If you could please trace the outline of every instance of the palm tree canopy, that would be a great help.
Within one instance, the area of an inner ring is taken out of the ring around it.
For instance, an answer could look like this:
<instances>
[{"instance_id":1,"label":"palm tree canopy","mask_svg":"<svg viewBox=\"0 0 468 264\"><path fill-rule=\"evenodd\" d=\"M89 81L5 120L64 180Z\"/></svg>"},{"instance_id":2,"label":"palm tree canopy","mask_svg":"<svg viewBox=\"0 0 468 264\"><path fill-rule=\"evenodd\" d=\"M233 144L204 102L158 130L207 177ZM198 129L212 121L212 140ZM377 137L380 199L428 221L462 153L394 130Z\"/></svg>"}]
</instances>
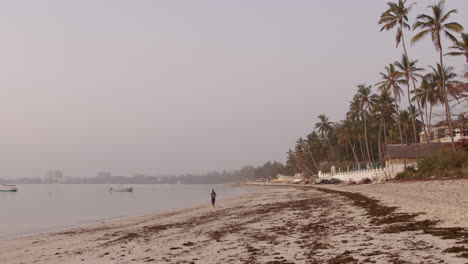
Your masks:
<instances>
[{"instance_id":1,"label":"palm tree canopy","mask_svg":"<svg viewBox=\"0 0 468 264\"><path fill-rule=\"evenodd\" d=\"M466 58L467 64L468 62L468 33L462 33L461 35L461 39L454 43L454 45L449 48L453 49L458 51L451 52L446 54L446 55L457 56L464 55Z\"/></svg>"},{"instance_id":2,"label":"palm tree canopy","mask_svg":"<svg viewBox=\"0 0 468 264\"><path fill-rule=\"evenodd\" d=\"M319 122L315 124L315 128L316 128L323 138L327 138L329 134L333 129L333 122L328 121L328 116L327 118L324 114L318 116L320 122Z\"/></svg>"},{"instance_id":3,"label":"palm tree canopy","mask_svg":"<svg viewBox=\"0 0 468 264\"><path fill-rule=\"evenodd\" d=\"M417 60L410 61L407 56L403 54L401 60L402 61L395 61L394 64L401 72L409 82L411 75L415 81L417 76L421 78L423 76L417 72L421 72L425 69L416 67Z\"/></svg>"},{"instance_id":4,"label":"palm tree canopy","mask_svg":"<svg viewBox=\"0 0 468 264\"><path fill-rule=\"evenodd\" d=\"M356 86L358 87L358 90L356 96L355 94L356 101L358 101L361 108L363 110L366 112L369 107L373 104L372 96L371 95L371 87L373 86L368 86L364 84Z\"/></svg>"},{"instance_id":5,"label":"palm tree canopy","mask_svg":"<svg viewBox=\"0 0 468 264\"><path fill-rule=\"evenodd\" d=\"M459 33L463 31L463 27L459 24L455 22L447 22L451 14L457 13L457 9L453 9L444 14L444 9L445 1L441 0L438 4L429 6L432 12L432 16L424 14L419 15L416 21L413 26L413 30L420 29L422 30L414 36L411 40L412 45L423 38L427 35L431 35L432 40L437 50L441 50L441 44L440 33L443 33L450 39L454 42L458 42L456 38L451 32L455 32Z\"/></svg>"},{"instance_id":6,"label":"palm tree canopy","mask_svg":"<svg viewBox=\"0 0 468 264\"><path fill-rule=\"evenodd\" d=\"M440 90L438 90L436 78L438 78L432 73L428 73L430 74L427 74L422 78L420 87L414 90L413 92L414 96L413 95L412 101L415 101L418 97L420 101L422 106L424 106L427 104L431 105L435 105L440 101L442 97L439 93L440 93Z\"/></svg>"},{"instance_id":7,"label":"palm tree canopy","mask_svg":"<svg viewBox=\"0 0 468 264\"><path fill-rule=\"evenodd\" d=\"M394 96L395 100L399 102L401 98L401 93L402 95L403 91L400 86L401 84L405 84L407 82L402 78L403 74L395 69L395 66L392 64L387 65L389 66L385 66L385 73L380 72L381 78L382 76L382 81L377 83L376 85L380 91L392 91Z\"/></svg>"},{"instance_id":8,"label":"palm tree canopy","mask_svg":"<svg viewBox=\"0 0 468 264\"><path fill-rule=\"evenodd\" d=\"M445 86L449 95L456 99L463 97L466 92L462 88L460 91L459 86L460 82L456 80L457 76L458 75L454 72L454 68L450 66L444 66L444 69L442 69L441 65L438 63L436 67L430 66L432 70L432 77L437 87L439 98L439 100L443 102L443 92L442 90L443 80L445 80Z\"/></svg>"},{"instance_id":9,"label":"palm tree canopy","mask_svg":"<svg viewBox=\"0 0 468 264\"><path fill-rule=\"evenodd\" d=\"M402 31L403 27L404 28L410 29L410 25L408 23L408 18L407 16L410 11L415 3L410 4L409 7L405 6L407 0L399 0L398 3L391 2L387 2L388 8L385 12L381 14L378 24L383 25L380 31L393 29L397 25L396 42L397 47L401 41L403 32Z\"/></svg>"}]
</instances>

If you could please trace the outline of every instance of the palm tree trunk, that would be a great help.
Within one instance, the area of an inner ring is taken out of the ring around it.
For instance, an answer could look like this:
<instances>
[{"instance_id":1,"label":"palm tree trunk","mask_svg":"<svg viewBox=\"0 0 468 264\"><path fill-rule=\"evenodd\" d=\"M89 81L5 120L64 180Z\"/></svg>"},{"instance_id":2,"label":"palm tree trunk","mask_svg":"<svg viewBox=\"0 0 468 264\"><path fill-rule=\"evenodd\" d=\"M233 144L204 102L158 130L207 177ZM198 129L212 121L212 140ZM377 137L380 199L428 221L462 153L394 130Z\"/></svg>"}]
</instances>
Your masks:
<instances>
[{"instance_id":1,"label":"palm tree trunk","mask_svg":"<svg viewBox=\"0 0 468 264\"><path fill-rule=\"evenodd\" d=\"M367 159L368 157L367 163L370 163L371 158L370 157L369 149L368 145L367 128L366 116L364 116L364 130L365 136L364 134L365 138L364 137L365 141L365 145L367 153Z\"/></svg>"},{"instance_id":2,"label":"palm tree trunk","mask_svg":"<svg viewBox=\"0 0 468 264\"><path fill-rule=\"evenodd\" d=\"M387 140L386 131L386 127L385 116L382 116L383 126L384 132L383 130L384 137L385 147L386 149L388 144Z\"/></svg>"},{"instance_id":3,"label":"palm tree trunk","mask_svg":"<svg viewBox=\"0 0 468 264\"><path fill-rule=\"evenodd\" d=\"M349 141L348 140L348 144L349 144L354 156L355 162L357 164L359 164L359 160L355 151L355 146L350 144L352 143Z\"/></svg>"},{"instance_id":4,"label":"palm tree trunk","mask_svg":"<svg viewBox=\"0 0 468 264\"><path fill-rule=\"evenodd\" d=\"M378 144L379 158L380 164L382 164L382 159L383 161L382 157L381 142L382 126L382 120L381 120L379 128Z\"/></svg>"},{"instance_id":5,"label":"palm tree trunk","mask_svg":"<svg viewBox=\"0 0 468 264\"><path fill-rule=\"evenodd\" d=\"M451 140L451 142L452 150L455 151L455 147L453 135L453 131L452 124L450 108L448 101L448 92L445 85L445 71L443 63L442 46L441 41L439 35L439 55L441 70L442 85L443 93L445 104L445 108L447 120L449 127L449 133Z\"/></svg>"},{"instance_id":6,"label":"palm tree trunk","mask_svg":"<svg viewBox=\"0 0 468 264\"><path fill-rule=\"evenodd\" d=\"M399 105L397 101L395 99L395 102L397 113L398 128L399 128L400 141L403 146L403 150L405 145L403 140L403 136L401 128L401 122L400 118ZM406 168L406 154L404 150L403 153L404 168ZM395 96L396 98L396 95Z\"/></svg>"},{"instance_id":7,"label":"palm tree trunk","mask_svg":"<svg viewBox=\"0 0 468 264\"><path fill-rule=\"evenodd\" d=\"M369 141L369 147L371 160L371 164L373 164L375 161L376 160L374 156L373 147L372 142L374 141L370 140Z\"/></svg>"},{"instance_id":8,"label":"palm tree trunk","mask_svg":"<svg viewBox=\"0 0 468 264\"><path fill-rule=\"evenodd\" d=\"M432 112L433 106L431 103L429 113L429 120L428 121L429 127L431 127L432 117Z\"/></svg>"},{"instance_id":9,"label":"palm tree trunk","mask_svg":"<svg viewBox=\"0 0 468 264\"><path fill-rule=\"evenodd\" d=\"M310 147L307 147L309 154L313 162L313 164L317 172L319 171L319 169L314 158L310 149Z\"/></svg>"},{"instance_id":10,"label":"palm tree trunk","mask_svg":"<svg viewBox=\"0 0 468 264\"><path fill-rule=\"evenodd\" d=\"M426 137L426 141L429 141L430 133L429 121L428 114L428 110L427 108L428 102L426 102L424 108L425 106L425 112L427 123L426 122L427 127L427 131L429 131L429 138L427 134Z\"/></svg>"},{"instance_id":11,"label":"palm tree trunk","mask_svg":"<svg viewBox=\"0 0 468 264\"><path fill-rule=\"evenodd\" d=\"M410 98L410 86L408 78L407 81L407 86L408 100L410 112L412 124L413 132L413 141L416 145L416 151L417 161L419 156L418 153L418 149L417 138L416 127L413 109Z\"/></svg>"},{"instance_id":12,"label":"palm tree trunk","mask_svg":"<svg viewBox=\"0 0 468 264\"><path fill-rule=\"evenodd\" d=\"M364 147L362 142L362 138L360 134L359 135L359 139L361 154L361 159L364 163L366 160L366 159Z\"/></svg>"},{"instance_id":13,"label":"palm tree trunk","mask_svg":"<svg viewBox=\"0 0 468 264\"><path fill-rule=\"evenodd\" d=\"M428 138L428 134L424 124L426 124L425 123L421 109L421 104L419 99L416 95L416 100L420 116L426 138ZM407 57L408 61L410 61L407 51L406 47L405 42L402 24L400 24L401 35L402 39L402 43L404 51L405 56ZM413 87L413 91L416 90L416 86L413 73L411 71L410 73L410 77L412 81ZM428 140L426 144L427 148L427 152L429 153L430 144ZM408 93L408 97L410 97L409 91ZM413 127L414 125L414 119L413 121Z\"/></svg>"}]
</instances>

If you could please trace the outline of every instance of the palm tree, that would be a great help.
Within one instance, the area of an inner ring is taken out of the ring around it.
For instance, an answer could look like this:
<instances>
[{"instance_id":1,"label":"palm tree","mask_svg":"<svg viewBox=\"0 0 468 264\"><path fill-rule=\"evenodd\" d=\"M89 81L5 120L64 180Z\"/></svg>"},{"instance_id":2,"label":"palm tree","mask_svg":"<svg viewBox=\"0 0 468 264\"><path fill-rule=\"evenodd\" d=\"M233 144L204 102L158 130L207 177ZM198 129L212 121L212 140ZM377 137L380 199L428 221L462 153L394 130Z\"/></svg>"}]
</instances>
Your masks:
<instances>
[{"instance_id":1,"label":"palm tree","mask_svg":"<svg viewBox=\"0 0 468 264\"><path fill-rule=\"evenodd\" d=\"M410 108L409 108L412 120L414 143L417 143L417 139L415 119L414 113L412 111L413 108L411 103L410 90L410 79L415 82L415 76L418 77L423 77L417 72L420 72L424 70L421 68L416 67L417 60L413 61L410 61L406 55L404 54L400 62L399 61L395 61L394 63L396 67L400 70L405 78L405 82L407 87L408 101ZM421 114L421 119L423 120L421 111L418 112ZM418 151L418 148L416 144L416 151Z\"/></svg>"},{"instance_id":2,"label":"palm tree","mask_svg":"<svg viewBox=\"0 0 468 264\"><path fill-rule=\"evenodd\" d=\"M291 150L290 150L287 152L286 167L291 168L292 172L292 174L296 174L294 173L300 172L297 159L295 153Z\"/></svg>"},{"instance_id":3,"label":"palm tree","mask_svg":"<svg viewBox=\"0 0 468 264\"><path fill-rule=\"evenodd\" d=\"M352 137L355 133L355 129L353 125L353 121L349 119L347 119L343 121L343 122L339 127L339 128L336 133L338 138L338 143L346 147L346 144L348 144L353 154L354 160L356 165L359 164L359 160L355 150L355 145L352 141Z\"/></svg>"},{"instance_id":4,"label":"palm tree","mask_svg":"<svg viewBox=\"0 0 468 264\"><path fill-rule=\"evenodd\" d=\"M399 43L402 43L403 50L404 56L408 62L410 61L408 53L406 47L404 36L404 29L412 29L408 23L408 14L411 10L415 3L410 4L406 7L406 0L399 0L398 3L388 2L388 8L381 16L378 22L380 24L384 24L380 31L387 30L387 31L397 27L396 38L396 46L398 47ZM407 79L412 81L413 89L415 91L416 87L415 79L413 75L413 71L410 70L406 73L409 75ZM419 111L421 114L421 106L420 101L416 100ZM424 119L422 115L420 117L422 122L424 123ZM425 128L424 131L426 138L427 136L427 132ZM409 90L409 82L408 85L408 98L410 93Z\"/></svg>"},{"instance_id":5,"label":"palm tree","mask_svg":"<svg viewBox=\"0 0 468 264\"><path fill-rule=\"evenodd\" d=\"M391 96L389 92L384 90L385 91L381 91L381 94L377 96L374 104L373 111L380 116L380 119L382 123L383 128L384 142L386 146L388 145L387 136L387 120L391 118L396 111L395 110L396 107L394 103L395 102L393 98Z\"/></svg>"},{"instance_id":6,"label":"palm tree","mask_svg":"<svg viewBox=\"0 0 468 264\"><path fill-rule=\"evenodd\" d=\"M386 30L390 30L397 26L396 41L396 45L398 48L399 43L402 43L405 51L405 55L407 55L406 50L404 39L404 29L411 29L410 25L407 23L408 19L407 15L411 10L415 3L410 4L409 6L405 6L407 0L399 0L398 3L387 2L388 8L384 13L382 13L378 23L383 25L380 31Z\"/></svg>"},{"instance_id":7,"label":"palm tree","mask_svg":"<svg viewBox=\"0 0 468 264\"><path fill-rule=\"evenodd\" d=\"M454 68L450 66L445 66L443 70L441 65L439 63L436 67L430 66L432 70L432 76L433 80L436 84L439 91L438 94L440 101L445 104L445 100L448 95L457 100L464 97L463 90L458 89L460 82L456 80L457 76L458 75L454 72ZM444 93L443 87L445 87L447 95Z\"/></svg>"},{"instance_id":8,"label":"palm tree","mask_svg":"<svg viewBox=\"0 0 468 264\"><path fill-rule=\"evenodd\" d=\"M306 150L307 148L310 157L317 172L319 171L319 168L317 164L316 159L313 152L320 152L320 147L321 149L320 143L320 139L316 132L314 130L313 132L308 135L307 134L307 139L305 140L306 146Z\"/></svg>"},{"instance_id":9,"label":"palm tree","mask_svg":"<svg viewBox=\"0 0 468 264\"><path fill-rule=\"evenodd\" d=\"M306 157L305 152L305 142L301 136L296 142L296 144L295 151L298 162L302 168L302 171L306 173L308 175L313 175L314 173L308 166Z\"/></svg>"},{"instance_id":10,"label":"palm tree","mask_svg":"<svg viewBox=\"0 0 468 264\"><path fill-rule=\"evenodd\" d=\"M468 64L468 33L462 33L461 36L461 40L457 41L452 47L449 48L456 50L458 50L446 54L446 55L457 56L464 55L466 59L466 60ZM466 82L459 85L458 89L464 90L468 90L468 82ZM468 78L468 69L465 74L465 77Z\"/></svg>"},{"instance_id":11,"label":"palm tree","mask_svg":"<svg viewBox=\"0 0 468 264\"><path fill-rule=\"evenodd\" d=\"M386 73L381 73L382 81L376 84L379 90L384 91L392 91L395 102L396 112L399 113L399 103L401 99L401 95L403 92L400 85L406 83L404 79L402 79L402 73L395 70L394 64L390 64L385 67ZM400 144L404 144L399 115L397 115L398 126L400 137Z\"/></svg>"},{"instance_id":12,"label":"palm tree","mask_svg":"<svg viewBox=\"0 0 468 264\"><path fill-rule=\"evenodd\" d=\"M413 91L414 95L412 99L414 101L418 97L422 107L424 106L427 123L426 121L427 130L430 137L425 139L431 139L432 137L430 130L431 126L432 112L433 106L439 104L437 103L442 102L438 99L440 98L437 88L436 78L432 72L423 76L420 87ZM429 105L429 110L428 108Z\"/></svg>"},{"instance_id":13,"label":"palm tree","mask_svg":"<svg viewBox=\"0 0 468 264\"><path fill-rule=\"evenodd\" d=\"M451 14L457 13L457 9L453 9L445 13L444 8L445 1L441 0L437 5L430 5L429 7L432 11L432 16L424 14L418 15L417 20L413 26L413 30L420 29L422 30L411 39L411 43L414 43L420 40L427 35L431 35L433 43L437 51L439 51L439 57L441 68L444 69L443 58L443 49L441 35L443 33L456 44L457 40L450 32L456 32L458 33L463 31L463 27L459 24L455 22L447 22ZM445 85L445 80L442 79L442 90L444 95L445 109L447 120L449 127L449 133L451 138L452 148L455 151L455 146L453 136L453 132L450 108L448 101L447 91ZM442 78L445 78L443 74Z\"/></svg>"},{"instance_id":14,"label":"palm tree","mask_svg":"<svg viewBox=\"0 0 468 264\"><path fill-rule=\"evenodd\" d=\"M447 53L446 55L455 56L456 56L464 55L468 64L468 33L462 33L461 36L461 40L456 41L453 46L449 47L452 49L457 50L459 51L455 51Z\"/></svg>"},{"instance_id":15,"label":"palm tree","mask_svg":"<svg viewBox=\"0 0 468 264\"><path fill-rule=\"evenodd\" d=\"M361 154L361 158L363 161L367 160L363 145L362 143L361 126L360 124L362 120L363 113L359 100L355 97L353 97L353 99L350 103L349 111L348 111L346 115L347 119L352 121L354 125L355 124L358 124L358 127L354 126L356 133L358 137L360 154Z\"/></svg>"},{"instance_id":16,"label":"palm tree","mask_svg":"<svg viewBox=\"0 0 468 264\"><path fill-rule=\"evenodd\" d=\"M329 158L330 158L333 151L332 150L332 146L330 140L330 135L333 129L333 122L328 121L328 116L327 118L324 114L318 116L320 122L316 123L315 125L315 129L317 129L323 139L325 139L328 145L329 149Z\"/></svg>"},{"instance_id":17,"label":"palm tree","mask_svg":"<svg viewBox=\"0 0 468 264\"><path fill-rule=\"evenodd\" d=\"M367 153L368 161L372 163L372 160L370 154L367 131L367 126L368 112L369 108L373 103L372 97L371 94L371 86L368 86L364 84L357 86L358 90L356 95L355 96L356 101L358 102L360 107L362 111L362 118L364 122L364 133L365 145Z\"/></svg>"}]
</instances>

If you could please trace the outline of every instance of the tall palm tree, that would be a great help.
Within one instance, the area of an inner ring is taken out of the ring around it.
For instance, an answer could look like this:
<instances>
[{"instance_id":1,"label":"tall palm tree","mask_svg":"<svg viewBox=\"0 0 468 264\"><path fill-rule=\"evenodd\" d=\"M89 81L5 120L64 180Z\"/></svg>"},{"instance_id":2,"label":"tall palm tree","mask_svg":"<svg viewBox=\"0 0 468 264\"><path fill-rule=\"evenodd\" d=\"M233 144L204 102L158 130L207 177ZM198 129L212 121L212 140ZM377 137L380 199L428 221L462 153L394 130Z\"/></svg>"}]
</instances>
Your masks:
<instances>
[{"instance_id":1,"label":"tall palm tree","mask_svg":"<svg viewBox=\"0 0 468 264\"><path fill-rule=\"evenodd\" d=\"M356 101L359 102L362 112L362 118L364 122L364 133L365 145L367 153L368 161L372 164L372 160L370 154L367 131L367 127L368 111L370 107L373 103L371 92L371 86L368 86L364 84L357 86L358 90L355 96Z\"/></svg>"},{"instance_id":2,"label":"tall palm tree","mask_svg":"<svg viewBox=\"0 0 468 264\"><path fill-rule=\"evenodd\" d=\"M408 101L410 108L409 108L412 120L413 133L414 143L417 143L416 125L414 113L412 111L413 108L411 103L410 90L410 80L411 78L413 82L414 81L416 77L423 77L417 72L420 72L424 70L421 68L416 67L417 60L411 61L408 58L404 53L401 60L402 61L395 61L394 63L396 67L400 70L405 78L405 82L407 87L407 95ZM418 148L416 144L416 151L418 151ZM422 113L420 110L419 112L422 117Z\"/></svg>"},{"instance_id":3,"label":"tall palm tree","mask_svg":"<svg viewBox=\"0 0 468 264\"><path fill-rule=\"evenodd\" d=\"M399 0L398 3L388 2L388 9L383 13L382 13L378 23L383 25L380 31L387 30L387 31L397 27L396 38L396 46L398 47L399 43L403 43L402 44L404 55L407 61L410 61L406 46L404 35L404 29L412 29L408 23L408 14L416 3L409 4L407 7L406 0ZM417 89L416 88L416 84L413 72L409 70L407 80L411 80L413 86L413 90ZM420 113L422 113L420 101L416 100L418 108ZM424 119L422 115L420 117L422 122L424 123ZM427 138L427 132L424 128L424 133ZM408 91L408 98L410 93L409 91ZM409 90L409 82L408 85L408 90Z\"/></svg>"},{"instance_id":4,"label":"tall palm tree","mask_svg":"<svg viewBox=\"0 0 468 264\"><path fill-rule=\"evenodd\" d=\"M359 124L357 126L353 126L354 129L358 139L361 158L361 160L369 162L366 156L362 142L361 127L363 112L359 101L357 97L353 97L353 99L350 103L349 111L347 112L346 117L347 119L352 121L354 125L355 124Z\"/></svg>"},{"instance_id":5,"label":"tall palm tree","mask_svg":"<svg viewBox=\"0 0 468 264\"><path fill-rule=\"evenodd\" d=\"M346 144L348 144L353 154L354 160L356 165L359 164L359 160L355 150L356 149L355 145L352 141L352 135L354 135L355 134L354 129L355 131L352 120L348 119L345 119L339 128L336 133L338 138L338 143L341 145L346 146Z\"/></svg>"},{"instance_id":6,"label":"tall palm tree","mask_svg":"<svg viewBox=\"0 0 468 264\"><path fill-rule=\"evenodd\" d=\"M405 84L405 80L402 77L402 73L395 70L395 66L393 64L389 64L389 65L385 67L385 73L381 73L382 81L377 83L378 89L382 91L392 91L395 102L396 112L399 113L399 103L401 99L401 95L403 91L400 86L401 84ZM400 144L404 144L399 115L397 115L398 126L400 137Z\"/></svg>"},{"instance_id":7,"label":"tall palm tree","mask_svg":"<svg viewBox=\"0 0 468 264\"><path fill-rule=\"evenodd\" d=\"M443 103L438 99L440 98L439 91L437 88L436 78L433 73L428 73L422 78L420 87L413 91L414 96L413 97L413 102L418 97L422 107L424 107L424 111L426 116L426 121L427 130L430 137L425 139L432 139L431 126L432 112L433 106L437 105L439 102Z\"/></svg>"},{"instance_id":8,"label":"tall palm tree","mask_svg":"<svg viewBox=\"0 0 468 264\"><path fill-rule=\"evenodd\" d=\"M387 134L387 120L391 119L393 115L396 111L395 110L396 107L394 101L389 92L384 90L385 91L381 91L380 95L377 95L374 105L373 110L376 114L380 116L380 119L382 123L383 129L384 141L386 147L388 145Z\"/></svg>"},{"instance_id":9,"label":"tall palm tree","mask_svg":"<svg viewBox=\"0 0 468 264\"><path fill-rule=\"evenodd\" d=\"M333 129L333 122L328 121L328 117L322 114L323 115L319 115L318 117L320 121L315 124L315 129L317 129L323 139L325 139L328 145L329 149L329 159L332 153L332 146L330 140L330 135Z\"/></svg>"},{"instance_id":10,"label":"tall palm tree","mask_svg":"<svg viewBox=\"0 0 468 264\"><path fill-rule=\"evenodd\" d=\"M430 15L422 14L418 16L416 21L413 26L413 30L420 29L422 30L411 39L411 43L415 43L423 38L427 35L431 35L432 41L437 51L439 51L439 57L441 68L444 69L443 58L443 49L441 35L443 33L456 44L457 40L451 32L455 32L459 33L463 31L463 27L459 24L455 22L447 22L451 14L457 13L457 9L453 9L445 13L444 8L445 1L441 0L437 5L431 5L427 8L430 8L432 12L432 16ZM453 150L455 150L455 146L453 136L453 132L450 108L448 101L447 91L445 85L445 80L442 79L442 89L444 96L446 117L449 127L449 132ZM442 78L445 78L443 74Z\"/></svg>"}]
</instances>

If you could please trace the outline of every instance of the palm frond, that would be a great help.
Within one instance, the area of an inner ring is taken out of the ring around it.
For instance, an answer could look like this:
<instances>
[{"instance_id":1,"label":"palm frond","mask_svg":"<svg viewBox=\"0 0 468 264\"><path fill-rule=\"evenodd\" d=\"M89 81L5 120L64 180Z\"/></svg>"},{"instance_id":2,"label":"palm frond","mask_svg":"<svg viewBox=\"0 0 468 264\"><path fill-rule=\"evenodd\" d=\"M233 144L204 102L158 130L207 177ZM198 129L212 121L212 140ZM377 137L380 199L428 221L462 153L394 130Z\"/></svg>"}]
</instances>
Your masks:
<instances>
[{"instance_id":1,"label":"palm frond","mask_svg":"<svg viewBox=\"0 0 468 264\"><path fill-rule=\"evenodd\" d=\"M429 33L430 33L430 29L426 29L428 30L424 30L420 32L411 38L411 44L415 44L413 43L417 42L422 39Z\"/></svg>"}]
</instances>

